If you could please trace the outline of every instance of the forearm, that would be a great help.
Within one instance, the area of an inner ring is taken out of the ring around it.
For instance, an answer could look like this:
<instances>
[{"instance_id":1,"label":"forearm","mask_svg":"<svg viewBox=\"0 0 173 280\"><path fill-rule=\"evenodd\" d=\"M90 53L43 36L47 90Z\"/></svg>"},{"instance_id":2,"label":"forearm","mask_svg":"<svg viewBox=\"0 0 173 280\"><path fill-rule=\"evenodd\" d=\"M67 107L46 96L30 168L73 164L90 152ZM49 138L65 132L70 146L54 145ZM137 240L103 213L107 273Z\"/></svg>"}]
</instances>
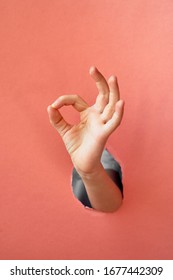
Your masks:
<instances>
[{"instance_id":1,"label":"forearm","mask_svg":"<svg viewBox=\"0 0 173 280\"><path fill-rule=\"evenodd\" d=\"M115 211L121 206L122 202L122 195L120 190L116 184L107 173L105 169L103 167L101 163L97 166L97 167L92 174L80 174L81 177L84 184L91 204L93 208L94 209L98 211L107 212L113 212Z\"/></svg>"}]
</instances>

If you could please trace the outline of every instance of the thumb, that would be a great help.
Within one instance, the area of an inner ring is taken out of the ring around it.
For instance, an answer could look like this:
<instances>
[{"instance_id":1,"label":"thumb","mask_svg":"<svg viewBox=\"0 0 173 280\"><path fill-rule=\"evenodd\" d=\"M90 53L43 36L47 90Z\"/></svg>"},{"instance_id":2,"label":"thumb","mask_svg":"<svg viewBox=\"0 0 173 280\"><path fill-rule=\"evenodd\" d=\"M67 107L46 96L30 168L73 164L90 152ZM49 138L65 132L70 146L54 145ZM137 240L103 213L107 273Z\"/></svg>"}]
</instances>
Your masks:
<instances>
[{"instance_id":1,"label":"thumb","mask_svg":"<svg viewBox=\"0 0 173 280\"><path fill-rule=\"evenodd\" d=\"M66 122L62 116L58 109L56 109L50 105L49 105L47 109L48 114L51 125L57 130L59 134L63 137L63 136L71 127L71 125Z\"/></svg>"}]
</instances>

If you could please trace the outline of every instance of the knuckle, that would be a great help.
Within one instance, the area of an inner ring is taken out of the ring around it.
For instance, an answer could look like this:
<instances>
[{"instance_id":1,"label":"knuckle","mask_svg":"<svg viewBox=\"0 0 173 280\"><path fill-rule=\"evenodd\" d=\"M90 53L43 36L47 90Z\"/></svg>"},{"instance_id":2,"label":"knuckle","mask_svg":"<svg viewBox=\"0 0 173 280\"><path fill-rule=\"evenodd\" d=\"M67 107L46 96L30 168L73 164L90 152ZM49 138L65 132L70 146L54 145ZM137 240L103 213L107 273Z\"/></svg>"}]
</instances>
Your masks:
<instances>
[{"instance_id":1,"label":"knuckle","mask_svg":"<svg viewBox=\"0 0 173 280\"><path fill-rule=\"evenodd\" d=\"M107 106L106 110L107 108L108 113L110 111L112 111L112 107L111 104L107 104L106 108Z\"/></svg>"}]
</instances>

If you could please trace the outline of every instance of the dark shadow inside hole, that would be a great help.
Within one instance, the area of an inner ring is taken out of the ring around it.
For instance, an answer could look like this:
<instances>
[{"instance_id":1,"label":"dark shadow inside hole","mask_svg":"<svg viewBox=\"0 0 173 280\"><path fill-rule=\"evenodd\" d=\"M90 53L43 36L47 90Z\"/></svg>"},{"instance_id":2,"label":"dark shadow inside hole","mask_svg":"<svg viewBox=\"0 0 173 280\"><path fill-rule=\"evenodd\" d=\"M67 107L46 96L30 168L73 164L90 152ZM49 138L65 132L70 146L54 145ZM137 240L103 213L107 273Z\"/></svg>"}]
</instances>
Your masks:
<instances>
[{"instance_id":1,"label":"dark shadow inside hole","mask_svg":"<svg viewBox=\"0 0 173 280\"><path fill-rule=\"evenodd\" d=\"M122 198L123 197L123 193L122 174L121 167L120 165L113 156L109 153L107 149L106 148L103 152L101 159L101 162L104 168L113 181L115 182L116 186L118 186L122 194ZM88 197L85 187L82 180L80 176L77 172L75 168L74 168L72 172L72 187L74 195L85 207L93 208L92 207Z\"/></svg>"}]
</instances>

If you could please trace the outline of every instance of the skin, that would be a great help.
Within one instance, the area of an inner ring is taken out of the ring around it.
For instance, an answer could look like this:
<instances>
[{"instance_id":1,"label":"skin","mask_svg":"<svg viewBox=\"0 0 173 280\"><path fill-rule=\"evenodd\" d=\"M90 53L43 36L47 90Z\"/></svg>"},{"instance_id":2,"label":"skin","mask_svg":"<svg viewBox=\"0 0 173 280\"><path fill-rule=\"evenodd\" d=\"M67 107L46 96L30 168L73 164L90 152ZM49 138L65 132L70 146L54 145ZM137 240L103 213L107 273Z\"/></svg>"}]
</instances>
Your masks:
<instances>
[{"instance_id":1,"label":"skin","mask_svg":"<svg viewBox=\"0 0 173 280\"><path fill-rule=\"evenodd\" d=\"M120 95L117 80L115 76L111 76L107 81L94 65L89 71L90 75L95 82L98 90L98 94L94 105L90 106L78 95L65 95L61 96L51 105L47 109L50 122L60 135L70 156L74 166L84 182L92 207L96 210L104 212L114 212L119 208L122 202L122 197L121 192L104 169L100 161L105 145L109 137L116 129L120 124L122 120L124 108L124 101L120 99ZM76 125L72 125L66 122L59 110L64 106L72 106L80 113L80 122Z\"/></svg>"}]
</instances>

